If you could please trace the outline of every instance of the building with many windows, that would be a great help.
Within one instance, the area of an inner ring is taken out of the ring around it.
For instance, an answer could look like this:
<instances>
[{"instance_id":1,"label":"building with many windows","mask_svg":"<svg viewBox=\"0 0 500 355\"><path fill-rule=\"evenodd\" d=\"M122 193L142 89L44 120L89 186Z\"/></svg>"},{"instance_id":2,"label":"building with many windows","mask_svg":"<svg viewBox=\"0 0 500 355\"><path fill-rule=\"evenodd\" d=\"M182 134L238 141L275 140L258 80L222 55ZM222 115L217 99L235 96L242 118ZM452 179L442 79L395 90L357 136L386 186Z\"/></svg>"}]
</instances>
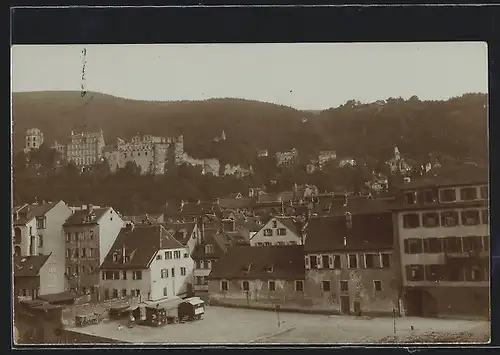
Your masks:
<instances>
[{"instance_id":1,"label":"building with many windows","mask_svg":"<svg viewBox=\"0 0 500 355\"><path fill-rule=\"evenodd\" d=\"M194 262L189 253L188 248L184 246L178 241L161 225L144 225L136 226L129 224L126 228L122 229L112 247L107 254L100 268L100 285L101 299L112 299L130 297L138 297L142 300L154 301L171 298L189 296L193 294L192 287Z\"/></svg>"},{"instance_id":2,"label":"building with many windows","mask_svg":"<svg viewBox=\"0 0 500 355\"><path fill-rule=\"evenodd\" d=\"M124 222L118 213L112 207L96 208L91 205L87 205L84 209L76 210L72 216L68 219L64 225L64 231L66 246L66 274L70 283L70 288L82 294L98 295L99 279L99 267L124 226Z\"/></svg>"},{"instance_id":3,"label":"building with many windows","mask_svg":"<svg viewBox=\"0 0 500 355\"><path fill-rule=\"evenodd\" d=\"M489 316L489 246L488 171L474 167L467 167L459 170L441 170L435 173L430 173L401 187L400 203L394 209L395 223L397 234L397 246L401 254L402 282L404 288L406 313L413 316Z\"/></svg>"},{"instance_id":4,"label":"building with many windows","mask_svg":"<svg viewBox=\"0 0 500 355\"><path fill-rule=\"evenodd\" d=\"M54 143L53 148L57 150L61 155L62 159L68 162L72 162L80 167L89 166L101 162L103 155L103 150L105 143L103 131L98 132L79 132L71 131L69 144L61 144L57 142Z\"/></svg>"},{"instance_id":5,"label":"building with many windows","mask_svg":"<svg viewBox=\"0 0 500 355\"><path fill-rule=\"evenodd\" d=\"M362 315L392 314L394 310L399 310L398 276L399 270L397 260L394 256L392 214L386 207L385 212L379 212L379 205L371 211L367 208L358 211L350 209L348 205L344 208L344 214L310 219L307 225L304 248L305 267L306 271L305 286L306 295L312 307L331 311L336 313ZM365 201L370 205L375 202Z\"/></svg>"},{"instance_id":6,"label":"building with many windows","mask_svg":"<svg viewBox=\"0 0 500 355\"><path fill-rule=\"evenodd\" d=\"M304 304L304 274L303 247L298 245L288 245L286 246L261 246L257 247L245 246L238 246L230 249L214 264L208 278L208 291L211 304L241 305L274 307L278 304L285 306L299 306Z\"/></svg>"},{"instance_id":7,"label":"building with many windows","mask_svg":"<svg viewBox=\"0 0 500 355\"><path fill-rule=\"evenodd\" d=\"M35 150L40 148L44 141L44 136L42 132L37 128L28 128L25 133L25 147L24 152L27 153L32 150Z\"/></svg>"},{"instance_id":8,"label":"building with many windows","mask_svg":"<svg viewBox=\"0 0 500 355\"><path fill-rule=\"evenodd\" d=\"M67 285L64 278L65 266L65 244L63 232L63 225L68 218L72 215L71 209L66 205L64 201L48 202L32 204L25 204L21 206L14 207L13 212L13 249L15 258L25 259L34 262L35 267L41 270L42 274L46 271L50 271L51 287L43 288L48 285L38 285L37 295L49 292L61 292L65 289ZM45 258L30 258L28 257L43 256ZM25 271L20 272L23 276Z\"/></svg>"}]
</instances>

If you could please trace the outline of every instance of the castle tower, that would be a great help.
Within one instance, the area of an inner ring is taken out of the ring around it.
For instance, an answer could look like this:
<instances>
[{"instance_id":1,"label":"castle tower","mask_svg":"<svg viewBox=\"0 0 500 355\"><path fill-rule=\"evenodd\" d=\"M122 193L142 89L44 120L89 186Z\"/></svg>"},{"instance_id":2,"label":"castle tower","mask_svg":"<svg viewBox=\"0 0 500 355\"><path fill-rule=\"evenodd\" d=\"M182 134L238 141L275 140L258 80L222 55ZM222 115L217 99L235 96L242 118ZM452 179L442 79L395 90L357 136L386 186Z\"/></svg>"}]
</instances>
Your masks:
<instances>
[{"instance_id":1,"label":"castle tower","mask_svg":"<svg viewBox=\"0 0 500 355\"><path fill-rule=\"evenodd\" d=\"M180 165L183 163L184 157L184 148L183 135L180 135L175 141L174 146L175 165Z\"/></svg>"},{"instance_id":2,"label":"castle tower","mask_svg":"<svg viewBox=\"0 0 500 355\"><path fill-rule=\"evenodd\" d=\"M398 145L394 146L394 157L396 161L399 161L401 159L400 152L397 146Z\"/></svg>"},{"instance_id":3,"label":"castle tower","mask_svg":"<svg viewBox=\"0 0 500 355\"><path fill-rule=\"evenodd\" d=\"M39 129L35 128L28 128L25 133L25 147L24 151L27 152L34 149L39 149L42 144L43 144L44 136L42 132Z\"/></svg>"}]
</instances>

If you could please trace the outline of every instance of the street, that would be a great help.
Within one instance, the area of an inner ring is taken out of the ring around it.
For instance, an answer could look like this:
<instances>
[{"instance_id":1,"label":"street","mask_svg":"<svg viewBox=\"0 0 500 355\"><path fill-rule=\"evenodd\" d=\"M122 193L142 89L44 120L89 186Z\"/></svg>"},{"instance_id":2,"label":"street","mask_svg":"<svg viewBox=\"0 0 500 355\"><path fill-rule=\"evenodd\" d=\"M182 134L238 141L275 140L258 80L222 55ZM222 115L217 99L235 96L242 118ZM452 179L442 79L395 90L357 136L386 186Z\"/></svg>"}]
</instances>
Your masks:
<instances>
[{"instance_id":1,"label":"street","mask_svg":"<svg viewBox=\"0 0 500 355\"><path fill-rule=\"evenodd\" d=\"M378 342L384 338L394 340L394 318L360 318L345 316L330 316L293 313L280 313L278 327L278 316L275 312L207 306L204 319L190 323L167 325L161 328L154 328L143 326L136 326L130 329L125 326L120 329L117 322L104 321L103 323L82 328L72 328L72 330L111 338L126 342L137 343L210 343L222 344L235 343L317 343L371 343ZM396 335L397 339L414 336L421 336L427 333L441 334L463 332L467 332L473 329L484 326L488 322L482 321L448 320L413 318L396 318Z\"/></svg>"}]
</instances>

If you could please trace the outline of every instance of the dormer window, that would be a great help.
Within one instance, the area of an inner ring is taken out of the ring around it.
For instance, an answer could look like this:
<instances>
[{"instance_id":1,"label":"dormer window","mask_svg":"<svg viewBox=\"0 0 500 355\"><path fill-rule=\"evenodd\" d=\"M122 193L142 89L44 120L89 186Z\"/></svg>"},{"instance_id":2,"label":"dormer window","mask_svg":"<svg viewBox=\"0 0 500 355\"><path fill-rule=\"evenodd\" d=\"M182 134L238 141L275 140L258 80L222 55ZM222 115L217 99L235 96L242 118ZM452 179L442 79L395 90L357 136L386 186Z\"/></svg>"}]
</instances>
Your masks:
<instances>
[{"instance_id":1,"label":"dormer window","mask_svg":"<svg viewBox=\"0 0 500 355\"><path fill-rule=\"evenodd\" d=\"M118 256L119 258L118 253L114 253L113 256L113 260L114 262L118 262Z\"/></svg>"},{"instance_id":2,"label":"dormer window","mask_svg":"<svg viewBox=\"0 0 500 355\"><path fill-rule=\"evenodd\" d=\"M248 273L250 271L252 264L253 263L249 263L248 265L242 267L242 271L245 271L243 272Z\"/></svg>"},{"instance_id":3,"label":"dormer window","mask_svg":"<svg viewBox=\"0 0 500 355\"><path fill-rule=\"evenodd\" d=\"M275 219L272 223L273 228L277 228L277 222Z\"/></svg>"},{"instance_id":4,"label":"dormer window","mask_svg":"<svg viewBox=\"0 0 500 355\"><path fill-rule=\"evenodd\" d=\"M206 246L205 244L205 253L208 254L212 253L213 252L213 248L211 244L207 244Z\"/></svg>"},{"instance_id":5,"label":"dormer window","mask_svg":"<svg viewBox=\"0 0 500 355\"><path fill-rule=\"evenodd\" d=\"M266 271L268 273L272 273L274 269L274 265L267 265L264 267L264 271Z\"/></svg>"}]
</instances>

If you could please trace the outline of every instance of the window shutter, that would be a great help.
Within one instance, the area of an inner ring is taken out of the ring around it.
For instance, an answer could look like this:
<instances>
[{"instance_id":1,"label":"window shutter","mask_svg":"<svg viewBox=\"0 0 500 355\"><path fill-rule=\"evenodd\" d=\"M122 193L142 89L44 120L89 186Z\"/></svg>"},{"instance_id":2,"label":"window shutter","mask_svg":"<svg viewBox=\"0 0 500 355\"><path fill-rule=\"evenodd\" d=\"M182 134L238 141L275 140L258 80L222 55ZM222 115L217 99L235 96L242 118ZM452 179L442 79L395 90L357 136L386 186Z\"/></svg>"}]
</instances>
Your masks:
<instances>
[{"instance_id":1,"label":"window shutter","mask_svg":"<svg viewBox=\"0 0 500 355\"><path fill-rule=\"evenodd\" d=\"M319 255L317 255L317 268L323 268L323 259L321 254Z\"/></svg>"},{"instance_id":2,"label":"window shutter","mask_svg":"<svg viewBox=\"0 0 500 355\"><path fill-rule=\"evenodd\" d=\"M334 257L333 255L329 255L329 268L332 269L334 268Z\"/></svg>"},{"instance_id":3,"label":"window shutter","mask_svg":"<svg viewBox=\"0 0 500 355\"><path fill-rule=\"evenodd\" d=\"M310 269L310 260L308 255L306 255L305 258L305 267L306 269Z\"/></svg>"}]
</instances>

